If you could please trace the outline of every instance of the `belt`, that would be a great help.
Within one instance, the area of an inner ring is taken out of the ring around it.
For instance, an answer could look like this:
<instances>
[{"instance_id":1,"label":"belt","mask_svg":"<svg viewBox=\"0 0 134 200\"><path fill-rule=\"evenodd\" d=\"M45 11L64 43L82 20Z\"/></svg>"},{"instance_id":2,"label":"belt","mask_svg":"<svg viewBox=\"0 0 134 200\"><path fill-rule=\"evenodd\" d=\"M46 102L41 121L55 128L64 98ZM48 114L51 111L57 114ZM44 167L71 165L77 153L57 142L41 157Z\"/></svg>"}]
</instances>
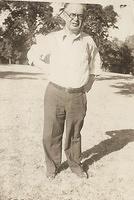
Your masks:
<instances>
[{"instance_id":1,"label":"belt","mask_svg":"<svg viewBox=\"0 0 134 200\"><path fill-rule=\"evenodd\" d=\"M65 92L70 93L77 93L84 92L84 87L83 86L79 88L66 88L56 84L52 82L49 83L54 86L54 87L59 89Z\"/></svg>"}]
</instances>

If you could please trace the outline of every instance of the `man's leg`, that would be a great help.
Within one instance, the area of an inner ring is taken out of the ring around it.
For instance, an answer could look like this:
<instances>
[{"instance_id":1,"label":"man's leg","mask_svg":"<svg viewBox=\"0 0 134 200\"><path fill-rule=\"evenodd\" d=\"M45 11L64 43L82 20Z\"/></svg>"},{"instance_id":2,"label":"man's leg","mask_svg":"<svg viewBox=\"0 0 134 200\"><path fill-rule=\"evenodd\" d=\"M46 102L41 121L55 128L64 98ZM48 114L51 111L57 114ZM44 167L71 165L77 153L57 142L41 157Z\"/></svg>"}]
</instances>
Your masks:
<instances>
[{"instance_id":1,"label":"man's leg","mask_svg":"<svg viewBox=\"0 0 134 200\"><path fill-rule=\"evenodd\" d=\"M62 148L62 139L64 128L65 115L64 108L62 105L62 99L60 96L60 95L56 89L50 84L49 84L46 91L44 102L44 126L43 143L45 154L46 162L47 174L48 178L50 176L56 175L56 168L61 164Z\"/></svg>"},{"instance_id":2,"label":"man's leg","mask_svg":"<svg viewBox=\"0 0 134 200\"><path fill-rule=\"evenodd\" d=\"M70 94L70 99L68 102L66 109L66 133L65 148L65 152L67 157L68 163L72 171L78 175L80 175L82 174L81 161L81 136L80 132L83 126L84 118L86 114L87 104L86 97L85 93L79 93L77 94Z\"/></svg>"}]
</instances>

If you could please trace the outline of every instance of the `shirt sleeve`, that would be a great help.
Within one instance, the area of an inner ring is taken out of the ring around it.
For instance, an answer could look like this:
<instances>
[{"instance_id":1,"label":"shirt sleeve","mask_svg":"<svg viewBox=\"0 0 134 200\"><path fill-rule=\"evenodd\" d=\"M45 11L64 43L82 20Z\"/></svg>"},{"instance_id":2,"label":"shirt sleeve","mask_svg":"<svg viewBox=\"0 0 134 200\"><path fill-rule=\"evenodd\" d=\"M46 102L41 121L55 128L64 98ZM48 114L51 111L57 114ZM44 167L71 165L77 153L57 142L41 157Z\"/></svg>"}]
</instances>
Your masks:
<instances>
[{"instance_id":1,"label":"shirt sleeve","mask_svg":"<svg viewBox=\"0 0 134 200\"><path fill-rule=\"evenodd\" d=\"M89 74L100 75L102 72L102 68L101 70L102 63L98 49L94 41L92 41L92 43L90 51L91 54L90 55L89 71Z\"/></svg>"},{"instance_id":2,"label":"shirt sleeve","mask_svg":"<svg viewBox=\"0 0 134 200\"><path fill-rule=\"evenodd\" d=\"M39 40L36 44L32 45L30 49L27 54L28 61L31 66L31 64L38 65L39 65L41 61L44 62L46 62L44 61L49 59L46 59L51 52L51 41L50 36L44 36L40 42Z\"/></svg>"}]
</instances>

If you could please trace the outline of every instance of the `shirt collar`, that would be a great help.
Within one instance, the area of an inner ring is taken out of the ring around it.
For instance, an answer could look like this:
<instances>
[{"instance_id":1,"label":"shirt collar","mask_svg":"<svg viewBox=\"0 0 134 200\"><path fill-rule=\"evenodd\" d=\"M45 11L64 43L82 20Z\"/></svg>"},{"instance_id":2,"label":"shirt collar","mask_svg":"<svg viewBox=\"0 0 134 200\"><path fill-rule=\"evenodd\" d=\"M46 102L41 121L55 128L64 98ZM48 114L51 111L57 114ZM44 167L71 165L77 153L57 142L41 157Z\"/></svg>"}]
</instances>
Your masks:
<instances>
[{"instance_id":1,"label":"shirt collar","mask_svg":"<svg viewBox=\"0 0 134 200\"><path fill-rule=\"evenodd\" d=\"M66 37L68 37L72 38L73 41L79 38L80 38L81 34L81 32L78 34L77 35L73 34L72 35L64 28L65 29L61 30L61 37L63 41Z\"/></svg>"}]
</instances>

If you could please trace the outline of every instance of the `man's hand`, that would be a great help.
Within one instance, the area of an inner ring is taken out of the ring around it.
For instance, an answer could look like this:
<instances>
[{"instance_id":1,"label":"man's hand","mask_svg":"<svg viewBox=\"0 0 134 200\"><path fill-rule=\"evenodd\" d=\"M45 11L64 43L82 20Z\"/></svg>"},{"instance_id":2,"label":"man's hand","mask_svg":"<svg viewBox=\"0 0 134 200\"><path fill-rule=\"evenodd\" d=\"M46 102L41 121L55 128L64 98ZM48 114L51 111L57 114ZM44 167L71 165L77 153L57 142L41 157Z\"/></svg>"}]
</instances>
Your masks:
<instances>
[{"instance_id":1,"label":"man's hand","mask_svg":"<svg viewBox=\"0 0 134 200\"><path fill-rule=\"evenodd\" d=\"M89 77L87 84L84 86L84 90L85 92L89 92L89 91L92 87L93 84L95 80L95 75L94 74L90 74Z\"/></svg>"}]
</instances>

